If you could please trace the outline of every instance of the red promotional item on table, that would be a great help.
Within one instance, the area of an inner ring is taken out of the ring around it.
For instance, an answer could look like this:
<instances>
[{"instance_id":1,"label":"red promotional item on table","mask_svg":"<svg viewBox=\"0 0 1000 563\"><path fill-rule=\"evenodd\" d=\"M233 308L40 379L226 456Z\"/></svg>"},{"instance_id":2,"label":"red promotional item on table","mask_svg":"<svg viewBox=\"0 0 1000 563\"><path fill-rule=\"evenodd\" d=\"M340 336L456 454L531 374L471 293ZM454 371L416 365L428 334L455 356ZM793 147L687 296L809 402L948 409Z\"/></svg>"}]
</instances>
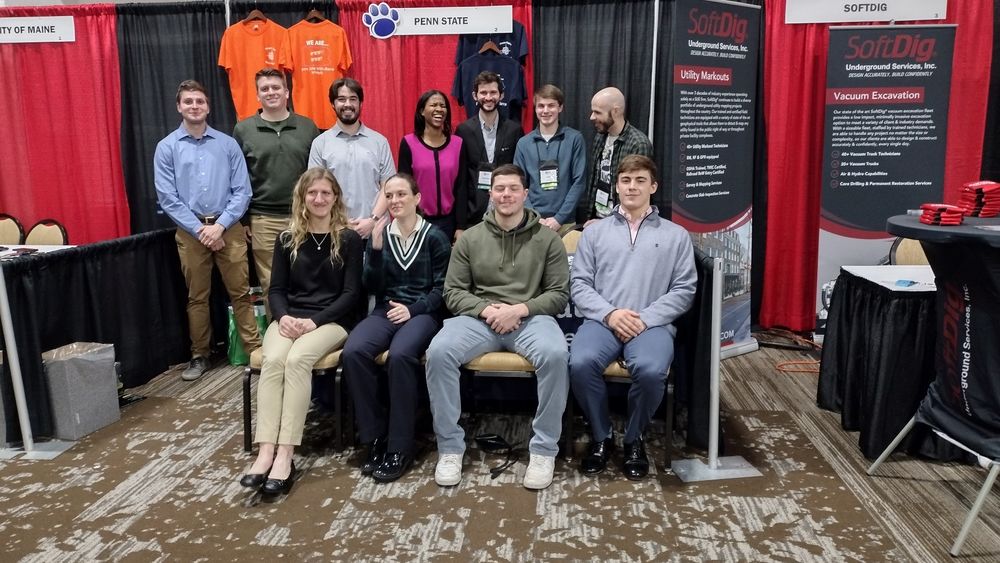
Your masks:
<instances>
[{"instance_id":1,"label":"red promotional item on table","mask_svg":"<svg viewBox=\"0 0 1000 563\"><path fill-rule=\"evenodd\" d=\"M965 208L959 206L937 203L926 203L920 206L923 212L920 218L921 222L926 224L948 226L961 224L964 216Z\"/></svg>"},{"instance_id":2,"label":"red promotional item on table","mask_svg":"<svg viewBox=\"0 0 1000 563\"><path fill-rule=\"evenodd\" d=\"M962 207L965 215L976 217L994 217L1000 214L1000 183L989 181L979 181L964 184L959 197L959 206Z\"/></svg>"}]
</instances>

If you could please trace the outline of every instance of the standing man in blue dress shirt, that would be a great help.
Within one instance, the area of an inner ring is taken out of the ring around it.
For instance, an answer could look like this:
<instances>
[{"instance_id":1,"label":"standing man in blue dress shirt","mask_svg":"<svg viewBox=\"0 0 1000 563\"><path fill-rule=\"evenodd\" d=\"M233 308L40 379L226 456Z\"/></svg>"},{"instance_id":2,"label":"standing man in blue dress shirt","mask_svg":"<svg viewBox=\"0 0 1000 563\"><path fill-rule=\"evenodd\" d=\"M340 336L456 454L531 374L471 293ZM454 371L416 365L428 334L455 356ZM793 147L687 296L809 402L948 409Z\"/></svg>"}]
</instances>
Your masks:
<instances>
[{"instance_id":1,"label":"standing man in blue dress shirt","mask_svg":"<svg viewBox=\"0 0 1000 563\"><path fill-rule=\"evenodd\" d=\"M261 346L261 340L250 301L246 239L239 221L247 210L251 195L250 181L243 153L234 139L206 125L210 109L205 87L193 80L186 80L179 85L176 98L178 111L183 121L179 128L158 143L154 157L155 188L161 208L178 226L175 237L183 273L188 289L187 311L192 345L192 361L181 377L186 381L196 380L207 371L211 329L208 303L211 289L212 264L217 265L231 300L240 336L248 353Z\"/></svg>"}]
</instances>

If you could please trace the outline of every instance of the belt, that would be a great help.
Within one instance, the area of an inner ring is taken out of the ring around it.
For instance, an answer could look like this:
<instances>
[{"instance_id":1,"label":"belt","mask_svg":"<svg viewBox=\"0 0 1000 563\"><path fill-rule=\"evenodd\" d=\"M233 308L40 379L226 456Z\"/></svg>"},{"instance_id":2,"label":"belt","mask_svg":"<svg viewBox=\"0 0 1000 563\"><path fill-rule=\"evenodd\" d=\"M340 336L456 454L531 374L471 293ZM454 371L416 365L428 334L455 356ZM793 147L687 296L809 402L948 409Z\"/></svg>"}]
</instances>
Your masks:
<instances>
[{"instance_id":1,"label":"belt","mask_svg":"<svg viewBox=\"0 0 1000 563\"><path fill-rule=\"evenodd\" d=\"M208 215L206 216L196 215L197 219L204 225L214 225L218 219L218 215Z\"/></svg>"}]
</instances>

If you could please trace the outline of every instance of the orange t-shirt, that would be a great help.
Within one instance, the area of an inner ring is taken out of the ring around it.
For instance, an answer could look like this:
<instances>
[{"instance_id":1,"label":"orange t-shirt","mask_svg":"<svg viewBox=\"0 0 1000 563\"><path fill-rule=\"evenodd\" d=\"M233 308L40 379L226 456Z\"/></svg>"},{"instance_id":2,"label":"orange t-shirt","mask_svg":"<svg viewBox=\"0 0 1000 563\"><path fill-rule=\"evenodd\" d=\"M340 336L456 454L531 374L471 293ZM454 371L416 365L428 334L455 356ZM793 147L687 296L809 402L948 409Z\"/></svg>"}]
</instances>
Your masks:
<instances>
[{"instance_id":1,"label":"orange t-shirt","mask_svg":"<svg viewBox=\"0 0 1000 563\"><path fill-rule=\"evenodd\" d=\"M336 80L342 77L352 64L352 60L345 30L337 24L327 20L316 23L303 20L289 28L291 50L287 67L293 75L293 105L295 112L311 118L320 129L329 129L337 120L329 100L329 87Z\"/></svg>"},{"instance_id":2,"label":"orange t-shirt","mask_svg":"<svg viewBox=\"0 0 1000 563\"><path fill-rule=\"evenodd\" d=\"M270 20L239 21L225 30L222 39L218 64L227 70L232 95L238 118L242 120L255 114L260 107L256 94L255 74L264 67L272 67L285 70L290 49L287 29Z\"/></svg>"}]
</instances>

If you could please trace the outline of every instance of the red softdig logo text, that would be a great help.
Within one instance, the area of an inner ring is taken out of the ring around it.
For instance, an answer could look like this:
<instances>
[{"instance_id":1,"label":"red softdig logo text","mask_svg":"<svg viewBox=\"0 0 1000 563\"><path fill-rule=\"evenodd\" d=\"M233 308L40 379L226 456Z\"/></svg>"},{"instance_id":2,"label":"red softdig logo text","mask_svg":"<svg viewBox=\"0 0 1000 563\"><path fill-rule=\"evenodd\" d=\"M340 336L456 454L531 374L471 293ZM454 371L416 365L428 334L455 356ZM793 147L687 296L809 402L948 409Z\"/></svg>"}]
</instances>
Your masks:
<instances>
[{"instance_id":1,"label":"red softdig logo text","mask_svg":"<svg viewBox=\"0 0 1000 563\"><path fill-rule=\"evenodd\" d=\"M894 36L882 35L875 39L862 39L860 35L851 36L848 40L848 54L844 57L848 60L859 59L910 59L921 63L929 61L933 55L936 42L935 38L923 38L918 34L899 34Z\"/></svg>"},{"instance_id":2,"label":"red softdig logo text","mask_svg":"<svg viewBox=\"0 0 1000 563\"><path fill-rule=\"evenodd\" d=\"M744 43L747 36L748 20L740 17L730 12L724 12L712 11L708 13L701 13L698 8L693 8L689 11L690 27L686 30L690 34L712 36L722 38L731 38L735 43L740 44Z\"/></svg>"}]
</instances>

